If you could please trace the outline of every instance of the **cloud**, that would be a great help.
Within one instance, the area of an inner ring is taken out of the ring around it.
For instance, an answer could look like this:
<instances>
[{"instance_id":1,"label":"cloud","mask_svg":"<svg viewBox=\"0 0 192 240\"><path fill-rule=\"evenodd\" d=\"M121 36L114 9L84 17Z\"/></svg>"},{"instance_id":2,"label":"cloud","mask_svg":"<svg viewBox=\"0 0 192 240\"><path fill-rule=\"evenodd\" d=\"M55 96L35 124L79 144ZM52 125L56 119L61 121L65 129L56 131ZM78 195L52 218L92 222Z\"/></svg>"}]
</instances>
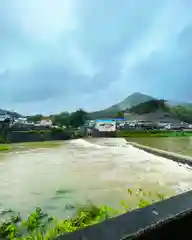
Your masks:
<instances>
[{"instance_id":1,"label":"cloud","mask_svg":"<svg viewBox=\"0 0 192 240\"><path fill-rule=\"evenodd\" d=\"M85 0L1 0L0 5L0 96L1 107L13 109L29 114L33 112L50 112L68 110L73 110L79 107L83 107L89 110L103 108L121 100L129 94L135 91L141 91L155 96L179 100L191 101L192 85L192 60L191 56L192 46L192 18L191 13L192 5L190 0L169 0L155 1L151 0L129 1L123 0L119 2L112 0L99 1Z\"/></svg>"}]
</instances>

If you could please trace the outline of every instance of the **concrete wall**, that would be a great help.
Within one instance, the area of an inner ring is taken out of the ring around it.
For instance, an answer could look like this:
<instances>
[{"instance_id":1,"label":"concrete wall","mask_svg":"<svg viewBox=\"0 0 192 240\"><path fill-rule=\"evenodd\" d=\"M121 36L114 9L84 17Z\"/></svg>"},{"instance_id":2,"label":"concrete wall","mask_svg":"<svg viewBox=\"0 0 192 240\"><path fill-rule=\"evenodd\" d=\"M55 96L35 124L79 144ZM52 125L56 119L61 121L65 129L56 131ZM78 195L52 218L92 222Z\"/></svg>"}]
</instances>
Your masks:
<instances>
[{"instance_id":1,"label":"concrete wall","mask_svg":"<svg viewBox=\"0 0 192 240\"><path fill-rule=\"evenodd\" d=\"M92 137L106 137L104 138L112 137L116 137L116 132L112 131L100 131L96 129L93 129L92 132Z\"/></svg>"},{"instance_id":2,"label":"concrete wall","mask_svg":"<svg viewBox=\"0 0 192 240\"><path fill-rule=\"evenodd\" d=\"M18 132L14 131L8 133L6 138L9 143L29 142L47 141L58 140L67 140L73 137L72 134L73 133L65 132L28 132Z\"/></svg>"},{"instance_id":3,"label":"concrete wall","mask_svg":"<svg viewBox=\"0 0 192 240\"><path fill-rule=\"evenodd\" d=\"M118 240L122 239L127 240L160 240L183 239L191 239L191 232L192 210L192 191L191 191L175 197L173 197L163 201L160 201L147 207L135 210L124 214L117 217L106 220L98 224L93 225L77 231L58 237L57 240Z\"/></svg>"}]
</instances>

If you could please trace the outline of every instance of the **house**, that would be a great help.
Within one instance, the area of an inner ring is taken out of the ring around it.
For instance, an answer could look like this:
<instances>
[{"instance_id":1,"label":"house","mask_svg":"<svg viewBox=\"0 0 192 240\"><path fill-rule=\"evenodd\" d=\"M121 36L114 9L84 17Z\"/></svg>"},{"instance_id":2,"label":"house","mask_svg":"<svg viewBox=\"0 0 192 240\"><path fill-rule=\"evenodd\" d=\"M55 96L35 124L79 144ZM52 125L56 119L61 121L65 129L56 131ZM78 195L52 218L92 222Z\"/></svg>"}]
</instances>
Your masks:
<instances>
[{"instance_id":1,"label":"house","mask_svg":"<svg viewBox=\"0 0 192 240\"><path fill-rule=\"evenodd\" d=\"M14 123L27 124L28 124L27 119L26 117L19 117L21 118L17 118L14 122Z\"/></svg>"},{"instance_id":2,"label":"house","mask_svg":"<svg viewBox=\"0 0 192 240\"><path fill-rule=\"evenodd\" d=\"M160 110L157 110L157 111L144 114L126 113L125 114L125 118L129 121L137 121L137 122L141 121L148 122L154 122L156 124L164 126L171 123L174 124L180 124L181 122L180 120L171 113Z\"/></svg>"},{"instance_id":3,"label":"house","mask_svg":"<svg viewBox=\"0 0 192 240\"><path fill-rule=\"evenodd\" d=\"M3 122L7 120L11 120L11 116L9 114L5 113L0 113L0 122Z\"/></svg>"},{"instance_id":4,"label":"house","mask_svg":"<svg viewBox=\"0 0 192 240\"><path fill-rule=\"evenodd\" d=\"M95 125L94 129L98 130L100 132L115 132L116 130L116 121L113 119L99 119L94 122L96 122Z\"/></svg>"},{"instance_id":5,"label":"house","mask_svg":"<svg viewBox=\"0 0 192 240\"><path fill-rule=\"evenodd\" d=\"M44 126L52 126L52 121L49 119L42 119L39 123L39 125Z\"/></svg>"}]
</instances>

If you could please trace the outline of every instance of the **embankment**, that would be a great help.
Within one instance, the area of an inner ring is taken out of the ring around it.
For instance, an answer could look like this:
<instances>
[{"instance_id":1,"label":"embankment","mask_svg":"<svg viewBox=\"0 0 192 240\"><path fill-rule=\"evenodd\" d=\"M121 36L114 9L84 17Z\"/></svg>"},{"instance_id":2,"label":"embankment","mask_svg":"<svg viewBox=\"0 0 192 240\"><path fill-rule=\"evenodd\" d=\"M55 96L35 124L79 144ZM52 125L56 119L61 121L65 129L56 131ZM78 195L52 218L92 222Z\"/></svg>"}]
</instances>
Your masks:
<instances>
[{"instance_id":1,"label":"embankment","mask_svg":"<svg viewBox=\"0 0 192 240\"><path fill-rule=\"evenodd\" d=\"M74 131L69 131L65 130L61 131L43 130L32 130L30 131L9 131L7 134L6 139L3 139L0 143L6 143L4 142L11 143L30 142L53 141L56 140L67 140L72 139L77 137L77 136Z\"/></svg>"},{"instance_id":2,"label":"embankment","mask_svg":"<svg viewBox=\"0 0 192 240\"><path fill-rule=\"evenodd\" d=\"M116 133L116 137L133 138L138 138L155 137L192 137L192 131L186 131L176 130L178 131L170 130L153 130L135 129L132 129L128 130L121 130L117 132Z\"/></svg>"},{"instance_id":3,"label":"embankment","mask_svg":"<svg viewBox=\"0 0 192 240\"><path fill-rule=\"evenodd\" d=\"M179 163L186 164L192 167L192 157L186 156L179 154L178 154L171 152L166 151L154 148L153 148L136 143L132 142L128 142L128 144L132 145L132 146L145 151L149 153L151 153L155 155L160 156L164 158L170 159Z\"/></svg>"}]
</instances>

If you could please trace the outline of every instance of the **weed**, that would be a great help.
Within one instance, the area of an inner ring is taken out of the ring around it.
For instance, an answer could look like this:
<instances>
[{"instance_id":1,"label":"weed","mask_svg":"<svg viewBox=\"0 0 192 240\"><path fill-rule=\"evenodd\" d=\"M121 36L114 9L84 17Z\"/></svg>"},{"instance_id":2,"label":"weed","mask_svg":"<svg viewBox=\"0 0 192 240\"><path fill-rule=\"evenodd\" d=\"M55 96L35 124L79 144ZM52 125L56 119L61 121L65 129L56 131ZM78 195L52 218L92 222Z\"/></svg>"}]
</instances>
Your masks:
<instances>
[{"instance_id":1,"label":"weed","mask_svg":"<svg viewBox=\"0 0 192 240\"><path fill-rule=\"evenodd\" d=\"M15 215L10 219L3 222L0 226L0 238L12 240L45 240L52 239L63 234L67 233L72 232L85 227L91 225L101 222L107 219L121 214L127 212L131 210L129 204L124 201L121 201L121 209L113 209L106 205L98 207L90 203L86 206L77 209L76 213L73 217L63 220L59 220L54 217L50 217L47 213L43 212L41 208L37 207L35 211L29 215L29 217L24 221L19 214ZM154 202L152 198L150 193L143 192L142 189L138 189L136 193L140 197L136 208L142 208L147 206ZM159 201L165 198L162 194L157 194ZM132 196L133 192L132 189L128 189L128 194Z\"/></svg>"}]
</instances>

